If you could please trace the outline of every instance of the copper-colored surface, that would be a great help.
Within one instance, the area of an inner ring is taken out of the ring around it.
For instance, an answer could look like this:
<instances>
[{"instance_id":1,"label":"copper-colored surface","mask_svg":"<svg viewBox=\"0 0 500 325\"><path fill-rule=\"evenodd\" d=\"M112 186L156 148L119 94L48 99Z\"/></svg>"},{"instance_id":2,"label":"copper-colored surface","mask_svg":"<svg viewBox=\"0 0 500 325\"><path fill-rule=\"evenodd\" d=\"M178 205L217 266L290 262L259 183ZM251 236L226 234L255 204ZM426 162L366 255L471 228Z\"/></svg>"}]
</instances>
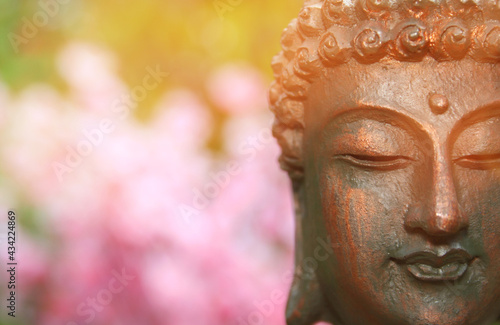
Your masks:
<instances>
[{"instance_id":1,"label":"copper-colored surface","mask_svg":"<svg viewBox=\"0 0 500 325\"><path fill-rule=\"evenodd\" d=\"M288 324L312 324L321 319L336 325L379 324L429 325L491 324L500 317L500 67L500 4L496 1L459 1L311 0L306 2L298 18L289 25L282 37L283 50L273 61L276 80L269 93L272 109L276 116L274 132L283 150L280 162L292 179L297 206L297 227L296 276L290 295L287 313ZM330 244L329 254L325 257L315 255L319 242ZM305 267L303 260L315 259L317 267Z\"/></svg>"}]
</instances>

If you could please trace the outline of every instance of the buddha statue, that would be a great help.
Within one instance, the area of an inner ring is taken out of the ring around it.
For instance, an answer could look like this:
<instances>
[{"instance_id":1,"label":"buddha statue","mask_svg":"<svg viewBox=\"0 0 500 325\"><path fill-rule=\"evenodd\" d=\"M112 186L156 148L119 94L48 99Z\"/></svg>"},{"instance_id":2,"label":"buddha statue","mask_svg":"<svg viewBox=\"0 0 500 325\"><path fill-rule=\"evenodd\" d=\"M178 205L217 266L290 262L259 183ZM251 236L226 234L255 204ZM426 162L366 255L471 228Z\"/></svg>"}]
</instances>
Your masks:
<instances>
[{"instance_id":1,"label":"buddha statue","mask_svg":"<svg viewBox=\"0 0 500 325\"><path fill-rule=\"evenodd\" d=\"M275 80L270 89L271 108L275 115L273 133L282 148L280 162L291 178L296 205L296 239L295 272L287 307L287 324L292 325L307 325L322 321L337 325L478 325L496 323L500 313L500 1L494 0L307 0L299 14L282 33L282 50L272 61Z\"/></svg>"}]
</instances>

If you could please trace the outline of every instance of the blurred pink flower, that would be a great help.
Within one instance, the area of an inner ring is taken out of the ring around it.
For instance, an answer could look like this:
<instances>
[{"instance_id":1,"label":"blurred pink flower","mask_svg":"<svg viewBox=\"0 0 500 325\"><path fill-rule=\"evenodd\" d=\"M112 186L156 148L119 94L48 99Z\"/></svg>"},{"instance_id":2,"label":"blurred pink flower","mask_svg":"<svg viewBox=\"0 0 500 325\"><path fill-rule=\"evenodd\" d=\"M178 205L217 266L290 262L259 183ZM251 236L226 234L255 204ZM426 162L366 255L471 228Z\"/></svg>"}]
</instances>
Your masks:
<instances>
[{"instance_id":1,"label":"blurred pink flower","mask_svg":"<svg viewBox=\"0 0 500 325\"><path fill-rule=\"evenodd\" d=\"M122 87L113 70L113 60L107 52L90 45L72 44L61 53L61 68L73 91L68 98L62 98L53 88L45 86L29 88L15 98L3 97L13 109L6 112L0 154L10 181L18 186L23 199L36 207L47 236L42 246L34 236L23 243L26 282L23 290L31 295L36 325L67 325L71 320L78 324L85 320L77 311L78 306L105 288L114 270L125 269L136 278L97 315L92 324L204 325L237 324L261 312L258 306L270 299L272 292L287 294L290 283L287 275L292 269L293 216L289 180L276 164L279 148L270 134L270 114L264 112L266 104L264 84L259 73L251 67L227 66L215 73L209 84L212 101L230 114L222 130L223 137L222 152L215 154L205 147L214 129L213 116L202 99L190 90L182 89L168 92L159 103L150 122L140 123L131 117L123 120L109 113L107 104ZM112 120L114 126L79 164L58 181L51 164L55 161L65 161L68 146L74 147L85 138L83 131L95 128L104 118ZM284 325L285 297L263 316L263 324ZM194 215L188 220L179 212L182 206L191 208ZM202 207L195 206L198 193L204 196ZM16 205L21 199L15 195L7 204ZM228 162L236 166L237 172L229 172ZM206 190L211 187L218 193L207 195Z\"/></svg>"},{"instance_id":2,"label":"blurred pink flower","mask_svg":"<svg viewBox=\"0 0 500 325\"><path fill-rule=\"evenodd\" d=\"M207 86L210 97L214 104L222 110L232 114L251 114L267 108L267 87L262 76L257 70L250 66L245 64L228 64L216 70L208 80Z\"/></svg>"},{"instance_id":3,"label":"blurred pink flower","mask_svg":"<svg viewBox=\"0 0 500 325\"><path fill-rule=\"evenodd\" d=\"M58 62L59 71L61 75L69 84L73 93L74 98L87 110L106 111L110 109L114 100L120 97L127 90L123 82L116 76L115 72L117 63L113 54L105 48L93 44L81 42L74 42L67 45L61 52L59 56Z\"/></svg>"},{"instance_id":4,"label":"blurred pink flower","mask_svg":"<svg viewBox=\"0 0 500 325\"><path fill-rule=\"evenodd\" d=\"M18 184L22 184L27 195L36 202L43 204L54 192L59 186L58 181L51 164L63 149L67 139L71 139L75 133L70 115L64 113L65 103L57 92L48 86L37 85L24 90L16 99L12 99L8 104L9 109L6 114L7 123L3 129L1 138L2 148L1 152L3 167Z\"/></svg>"},{"instance_id":5,"label":"blurred pink flower","mask_svg":"<svg viewBox=\"0 0 500 325\"><path fill-rule=\"evenodd\" d=\"M200 151L205 144L212 131L213 118L205 104L201 102L197 95L186 89L177 89L170 91L160 100L155 109L156 113L151 123L150 127L157 141L175 147L170 149L175 149L183 151Z\"/></svg>"}]
</instances>

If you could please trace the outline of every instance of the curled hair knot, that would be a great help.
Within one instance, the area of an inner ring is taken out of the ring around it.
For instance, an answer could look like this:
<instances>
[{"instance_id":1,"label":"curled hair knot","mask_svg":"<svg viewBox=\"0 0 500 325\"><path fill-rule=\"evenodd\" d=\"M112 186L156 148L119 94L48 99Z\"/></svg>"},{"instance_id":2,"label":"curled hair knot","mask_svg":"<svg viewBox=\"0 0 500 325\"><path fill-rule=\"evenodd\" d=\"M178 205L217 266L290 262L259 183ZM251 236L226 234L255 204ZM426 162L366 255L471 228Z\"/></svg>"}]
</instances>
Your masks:
<instances>
[{"instance_id":1,"label":"curled hair knot","mask_svg":"<svg viewBox=\"0 0 500 325\"><path fill-rule=\"evenodd\" d=\"M298 23L299 27L299 31L307 37L311 37L319 35L323 29L322 17L321 8L313 7L304 7L299 14Z\"/></svg>"},{"instance_id":2,"label":"curled hair knot","mask_svg":"<svg viewBox=\"0 0 500 325\"><path fill-rule=\"evenodd\" d=\"M364 29L357 35L353 41L353 47L357 56L360 61L365 62L374 62L385 56L385 51L386 41L384 33L380 27L376 26L377 27L368 27Z\"/></svg>"},{"instance_id":3,"label":"curled hair knot","mask_svg":"<svg viewBox=\"0 0 500 325\"><path fill-rule=\"evenodd\" d=\"M419 22L417 23L410 23L403 26L394 41L393 46L394 51L393 54L398 60L418 61L426 55L429 43L428 34L425 26Z\"/></svg>"}]
</instances>

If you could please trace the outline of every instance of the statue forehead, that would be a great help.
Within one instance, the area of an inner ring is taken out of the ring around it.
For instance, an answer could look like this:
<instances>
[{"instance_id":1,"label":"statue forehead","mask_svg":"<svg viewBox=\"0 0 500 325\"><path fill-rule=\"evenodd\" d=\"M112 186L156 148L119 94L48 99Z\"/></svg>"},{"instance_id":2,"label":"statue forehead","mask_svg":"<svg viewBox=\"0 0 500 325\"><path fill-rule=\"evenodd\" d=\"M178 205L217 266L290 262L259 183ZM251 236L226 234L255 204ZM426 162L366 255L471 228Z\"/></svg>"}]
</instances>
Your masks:
<instances>
[{"instance_id":1,"label":"statue forehead","mask_svg":"<svg viewBox=\"0 0 500 325\"><path fill-rule=\"evenodd\" d=\"M394 60L388 60L368 65L362 64L354 60L342 65L325 70L310 86L305 104L305 128L321 128L339 115L345 112L358 110L361 118L366 117L366 109L374 110L378 108L382 111L402 114L418 123L441 126L448 125L450 128L465 117L487 108L493 112L500 103L500 68L499 64L479 63L473 60L438 62L429 57L420 62L402 62Z\"/></svg>"},{"instance_id":2,"label":"statue forehead","mask_svg":"<svg viewBox=\"0 0 500 325\"><path fill-rule=\"evenodd\" d=\"M388 103L405 103L401 100L408 97L414 100L433 93L440 93L447 96L456 101L466 101L470 104L475 103L480 107L484 101L489 101L498 97L500 88L500 64L481 63L471 60L440 62L428 58L420 62L402 62L394 60L388 60L367 65L353 60L333 68L325 69L311 84L308 90L306 102L306 112L309 107L313 111L319 102L334 106L352 105L359 101L365 100L365 105L377 100L379 104ZM316 104L308 105L308 101Z\"/></svg>"}]
</instances>

